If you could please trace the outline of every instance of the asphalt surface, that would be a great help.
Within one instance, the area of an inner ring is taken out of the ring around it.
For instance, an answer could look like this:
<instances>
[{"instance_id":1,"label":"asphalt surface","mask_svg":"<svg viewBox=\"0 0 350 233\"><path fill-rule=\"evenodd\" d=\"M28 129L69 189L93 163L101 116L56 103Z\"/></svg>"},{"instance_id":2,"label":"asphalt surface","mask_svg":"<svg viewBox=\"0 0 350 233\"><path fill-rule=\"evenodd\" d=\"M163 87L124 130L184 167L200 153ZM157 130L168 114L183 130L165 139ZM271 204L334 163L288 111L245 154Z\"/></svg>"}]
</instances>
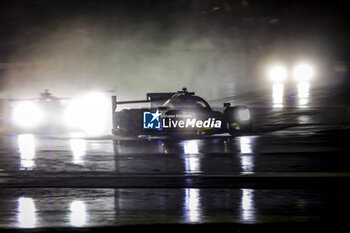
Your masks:
<instances>
[{"instance_id":1,"label":"asphalt surface","mask_svg":"<svg viewBox=\"0 0 350 233\"><path fill-rule=\"evenodd\" d=\"M223 226L237 232L253 232L265 230L272 232L321 231L333 231L347 225L350 204L348 187L350 179L349 110L347 106L285 106L265 107L258 104L251 106L254 131L249 135L234 137L225 134L201 138L178 139L159 137L126 138L109 136L97 138L71 138L66 135L18 133L2 133L0 137L0 231L71 231L114 232L117 226L120 232L159 231L189 231L217 230Z\"/></svg>"},{"instance_id":2,"label":"asphalt surface","mask_svg":"<svg viewBox=\"0 0 350 233\"><path fill-rule=\"evenodd\" d=\"M233 138L223 135L199 139L176 140L168 139L142 139L120 138L96 139L74 139L26 134L2 136L0 152L1 156L0 167L0 228L92 227L146 224L193 223L280 223L287 222L300 223L307 222L338 221L349 216L344 214L349 208L347 185L350 177L349 161L348 130L331 127L300 126L277 131Z\"/></svg>"}]
</instances>

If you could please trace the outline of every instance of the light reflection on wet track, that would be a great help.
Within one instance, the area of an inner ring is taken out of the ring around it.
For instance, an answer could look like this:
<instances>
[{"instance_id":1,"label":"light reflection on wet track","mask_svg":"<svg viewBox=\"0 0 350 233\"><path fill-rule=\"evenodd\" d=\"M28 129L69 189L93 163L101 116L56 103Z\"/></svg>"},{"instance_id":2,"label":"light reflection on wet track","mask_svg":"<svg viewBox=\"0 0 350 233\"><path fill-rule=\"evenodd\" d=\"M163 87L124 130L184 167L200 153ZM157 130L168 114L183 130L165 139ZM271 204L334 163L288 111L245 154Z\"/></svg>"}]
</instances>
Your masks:
<instances>
[{"instance_id":1,"label":"light reflection on wet track","mask_svg":"<svg viewBox=\"0 0 350 233\"><path fill-rule=\"evenodd\" d=\"M82 227L89 226L109 226L140 223L198 223L219 222L252 223L279 222L288 219L292 221L321 221L325 219L343 219L342 212L349 208L348 193L342 186L338 189L308 188L289 189L273 188L251 188L247 187L235 188L216 187L212 188L177 187L169 188L75 188L6 188L6 180L17 175L28 176L34 183L41 180L41 176L60 176L68 171L75 176L68 178L78 180L90 172L107 172L111 175L141 174L138 182L143 182L142 176L174 175L178 176L216 174L220 180L220 175L228 175L247 176L266 173L276 175L294 173L349 173L348 158L347 153L349 148L344 140L339 136L318 134L306 136L298 131L283 131L274 133L231 138L225 135L200 139L176 140L159 139L147 140L129 139L115 140L43 137L29 134L6 136L1 137L0 185L4 187L0 191L0 227L18 227L22 228L62 226Z\"/></svg>"},{"instance_id":2,"label":"light reflection on wet track","mask_svg":"<svg viewBox=\"0 0 350 233\"><path fill-rule=\"evenodd\" d=\"M272 135L256 136L245 136L230 138L226 136L201 139L177 140L94 140L80 139L66 139L44 138L37 136L26 134L3 138L6 145L11 145L7 150L6 155L0 164L1 168L11 172L32 170L41 172L82 171L105 171L124 173L221 173L252 174L256 172L314 172L318 171L329 172L346 172L348 167L328 155L334 152L347 150L345 143L336 138L330 141L322 137L301 136L285 137Z\"/></svg>"},{"instance_id":3,"label":"light reflection on wet track","mask_svg":"<svg viewBox=\"0 0 350 233\"><path fill-rule=\"evenodd\" d=\"M256 223L260 222L271 221L279 215L285 218L289 218L295 221L316 220L331 218L342 218L341 213L350 206L341 204L346 203L346 193L340 193L334 190L283 190L279 189L271 190L259 189L255 190L251 189L26 189L22 190L16 189L2 189L0 193L2 210L0 212L0 226L8 226L25 228L71 226L75 227L94 226L104 226L137 223L164 223L168 222L189 223L216 222Z\"/></svg>"}]
</instances>

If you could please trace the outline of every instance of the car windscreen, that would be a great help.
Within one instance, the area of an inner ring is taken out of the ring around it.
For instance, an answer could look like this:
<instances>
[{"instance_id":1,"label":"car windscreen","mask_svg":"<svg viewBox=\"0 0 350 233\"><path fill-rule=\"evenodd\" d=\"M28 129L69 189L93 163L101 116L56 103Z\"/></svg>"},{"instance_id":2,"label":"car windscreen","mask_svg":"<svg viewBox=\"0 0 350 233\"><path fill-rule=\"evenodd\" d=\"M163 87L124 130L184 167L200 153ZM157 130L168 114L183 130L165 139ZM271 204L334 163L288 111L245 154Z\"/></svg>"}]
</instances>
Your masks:
<instances>
[{"instance_id":1,"label":"car windscreen","mask_svg":"<svg viewBox=\"0 0 350 233\"><path fill-rule=\"evenodd\" d=\"M173 97L166 101L163 105L164 107L177 108L210 108L209 104L203 99L199 97L195 96L173 96Z\"/></svg>"}]
</instances>

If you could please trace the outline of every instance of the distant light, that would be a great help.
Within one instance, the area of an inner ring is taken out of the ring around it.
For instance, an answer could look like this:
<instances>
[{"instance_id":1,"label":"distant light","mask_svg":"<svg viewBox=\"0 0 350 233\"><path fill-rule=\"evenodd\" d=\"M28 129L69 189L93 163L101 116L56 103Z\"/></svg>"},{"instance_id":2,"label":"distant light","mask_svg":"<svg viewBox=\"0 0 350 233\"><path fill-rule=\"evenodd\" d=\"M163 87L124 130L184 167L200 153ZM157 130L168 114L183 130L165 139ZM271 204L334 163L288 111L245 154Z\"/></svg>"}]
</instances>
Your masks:
<instances>
[{"instance_id":1,"label":"distant light","mask_svg":"<svg viewBox=\"0 0 350 233\"><path fill-rule=\"evenodd\" d=\"M311 80L314 76L314 70L312 66L311 65L302 63L302 64L297 64L293 70L293 78L298 82L307 82Z\"/></svg>"},{"instance_id":2,"label":"distant light","mask_svg":"<svg viewBox=\"0 0 350 233\"><path fill-rule=\"evenodd\" d=\"M25 101L27 102L22 102L15 106L13 112L13 121L15 125L20 127L27 128L32 128L38 125L42 119L43 115L42 111L41 110L38 106L38 105L33 102L29 101Z\"/></svg>"},{"instance_id":3,"label":"distant light","mask_svg":"<svg viewBox=\"0 0 350 233\"><path fill-rule=\"evenodd\" d=\"M287 78L287 69L285 67L281 66L274 66L273 68L272 66L268 72L268 76L271 81L276 82L284 82Z\"/></svg>"},{"instance_id":4,"label":"distant light","mask_svg":"<svg viewBox=\"0 0 350 233\"><path fill-rule=\"evenodd\" d=\"M90 93L73 101L68 107L65 113L65 119L69 127L74 128L72 129L82 130L89 135L92 136L102 135L106 130L110 108L110 103L108 98L102 93Z\"/></svg>"}]
</instances>

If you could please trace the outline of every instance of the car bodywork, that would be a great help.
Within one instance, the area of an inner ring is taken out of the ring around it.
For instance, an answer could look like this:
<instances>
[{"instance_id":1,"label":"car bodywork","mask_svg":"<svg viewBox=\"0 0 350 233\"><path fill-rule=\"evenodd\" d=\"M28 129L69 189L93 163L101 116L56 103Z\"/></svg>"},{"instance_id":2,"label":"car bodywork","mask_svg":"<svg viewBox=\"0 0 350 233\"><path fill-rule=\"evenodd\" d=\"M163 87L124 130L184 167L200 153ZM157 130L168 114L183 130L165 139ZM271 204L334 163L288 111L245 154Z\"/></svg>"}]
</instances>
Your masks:
<instances>
[{"instance_id":1,"label":"car bodywork","mask_svg":"<svg viewBox=\"0 0 350 233\"><path fill-rule=\"evenodd\" d=\"M231 107L230 104L224 103L225 108L223 112L213 110L206 100L200 97L196 96L194 92L188 92L186 88L180 91L165 93L147 93L147 100L123 101L117 101L117 96L112 96L113 122L113 128L112 133L115 135L132 136L143 135L189 135L193 136L198 135L209 135L227 133L234 136L243 133L249 133L252 129L252 123L249 109L245 106L235 106ZM150 108L143 108L125 109L117 111L118 105L131 104L137 103L148 103ZM156 120L157 125L154 127L153 122L145 122L148 114L152 114L149 119L152 121Z\"/></svg>"}]
</instances>

